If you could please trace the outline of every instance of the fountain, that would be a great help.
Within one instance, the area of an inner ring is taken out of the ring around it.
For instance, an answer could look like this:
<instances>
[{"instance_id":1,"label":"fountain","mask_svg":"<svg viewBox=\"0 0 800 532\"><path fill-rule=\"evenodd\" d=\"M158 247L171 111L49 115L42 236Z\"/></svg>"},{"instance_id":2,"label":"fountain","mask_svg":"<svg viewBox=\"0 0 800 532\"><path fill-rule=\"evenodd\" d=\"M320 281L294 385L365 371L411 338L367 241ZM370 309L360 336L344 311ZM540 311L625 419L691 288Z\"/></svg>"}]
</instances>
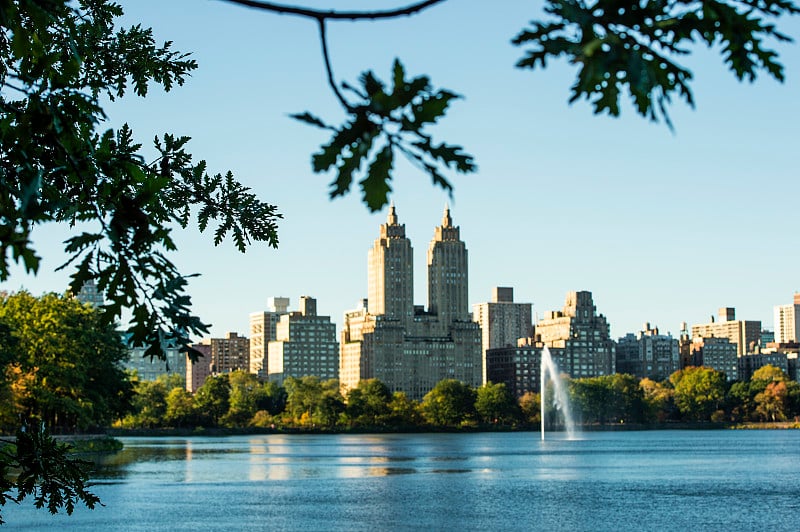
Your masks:
<instances>
[{"instance_id":1,"label":"fountain","mask_svg":"<svg viewBox=\"0 0 800 532\"><path fill-rule=\"evenodd\" d=\"M548 346L543 346L541 357L540 380L540 406L541 428L541 440L545 441L545 392L546 378L548 373L553 384L553 402L556 409L561 411L564 417L564 422L567 438L571 440L575 438L575 423L572 417L568 393L560 377L556 363L553 361Z\"/></svg>"}]
</instances>

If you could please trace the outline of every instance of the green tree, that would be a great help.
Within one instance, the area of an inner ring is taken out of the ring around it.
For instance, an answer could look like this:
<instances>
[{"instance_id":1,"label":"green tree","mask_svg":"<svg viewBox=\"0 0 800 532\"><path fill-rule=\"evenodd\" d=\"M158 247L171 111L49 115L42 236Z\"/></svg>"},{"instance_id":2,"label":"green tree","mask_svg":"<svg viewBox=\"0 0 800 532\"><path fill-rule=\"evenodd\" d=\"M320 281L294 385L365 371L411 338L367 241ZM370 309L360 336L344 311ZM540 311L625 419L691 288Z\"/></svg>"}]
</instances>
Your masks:
<instances>
[{"instance_id":1,"label":"green tree","mask_svg":"<svg viewBox=\"0 0 800 532\"><path fill-rule=\"evenodd\" d=\"M165 404L164 423L170 426L181 427L193 427L199 420L197 407L195 403L194 396L183 387L175 387L169 391L165 399Z\"/></svg>"},{"instance_id":2,"label":"green tree","mask_svg":"<svg viewBox=\"0 0 800 532\"><path fill-rule=\"evenodd\" d=\"M76 294L87 279L95 279L107 302L102 309L108 322L130 308L133 344L148 345L148 355L160 354L165 336L188 348L190 334L207 333L207 328L190 310L190 299L185 292L187 277L179 273L167 254L177 249L171 235L172 226L187 227L194 214L201 232L217 219L214 241L219 244L229 233L242 252L252 240L277 245L276 223L280 216L274 206L261 202L229 174L208 175L205 161L194 162L186 149L189 138L166 134L155 140L156 160L147 163L128 125L116 130L104 127L103 101L115 101L130 92L143 97L154 84L168 91L184 82L197 65L188 55L173 50L169 42L157 46L149 29L136 26L121 29L115 24L123 9L107 0L47 0L14 0L0 4L0 174L0 282L9 276L9 258L24 265L28 272L36 272L41 264L31 239L35 227L52 222L77 226L80 232L65 243L69 259L62 267L75 265L70 289Z\"/></svg>"},{"instance_id":3,"label":"green tree","mask_svg":"<svg viewBox=\"0 0 800 532\"><path fill-rule=\"evenodd\" d=\"M475 419L475 408L476 392L470 386L455 379L446 379L437 383L432 390L425 395L421 404L421 411L426 421L433 425L448 427L457 427Z\"/></svg>"},{"instance_id":4,"label":"green tree","mask_svg":"<svg viewBox=\"0 0 800 532\"><path fill-rule=\"evenodd\" d=\"M478 388L476 392L475 409L480 421L485 424L494 424L511 425L517 422L521 416L521 411L517 402L504 383L492 383L490 382Z\"/></svg>"},{"instance_id":5,"label":"green tree","mask_svg":"<svg viewBox=\"0 0 800 532\"><path fill-rule=\"evenodd\" d=\"M247 426L257 411L259 403L265 395L264 389L256 375L241 370L237 370L228 374L228 381L230 389L229 402L229 408L222 421L225 426Z\"/></svg>"},{"instance_id":6,"label":"green tree","mask_svg":"<svg viewBox=\"0 0 800 532\"><path fill-rule=\"evenodd\" d=\"M257 402L257 409L266 411L272 416L279 414L286 408L287 394L286 389L274 382L269 381L262 383L263 393L259 395Z\"/></svg>"},{"instance_id":7,"label":"green tree","mask_svg":"<svg viewBox=\"0 0 800 532\"><path fill-rule=\"evenodd\" d=\"M350 423L356 426L381 426L387 423L390 411L389 403L392 399L392 395L388 387L378 379L361 380L356 387L349 391L347 395L347 402L345 412Z\"/></svg>"},{"instance_id":8,"label":"green tree","mask_svg":"<svg viewBox=\"0 0 800 532\"><path fill-rule=\"evenodd\" d=\"M228 380L227 375L209 375L195 394L195 402L198 412L202 419L214 426L219 425L222 418L229 410L230 406L230 398L231 388Z\"/></svg>"},{"instance_id":9,"label":"green tree","mask_svg":"<svg viewBox=\"0 0 800 532\"><path fill-rule=\"evenodd\" d=\"M408 428L421 425L423 420L420 410L420 406L418 402L411 399L403 392L397 391L392 394L392 397L388 404L389 412L388 419L388 423L395 428Z\"/></svg>"},{"instance_id":10,"label":"green tree","mask_svg":"<svg viewBox=\"0 0 800 532\"><path fill-rule=\"evenodd\" d=\"M614 374L605 376L577 379L570 382L570 393L572 401L581 415L584 422L595 422L603 424L607 422L642 422L645 417L645 410L644 395L637 379L631 375L623 374Z\"/></svg>"},{"instance_id":11,"label":"green tree","mask_svg":"<svg viewBox=\"0 0 800 532\"><path fill-rule=\"evenodd\" d=\"M711 414L718 411L726 394L726 382L724 373L711 368L701 367L690 367L674 372L670 377L670 381L673 385L675 390L675 402L682 414L688 418L696 420L710 420Z\"/></svg>"},{"instance_id":12,"label":"green tree","mask_svg":"<svg viewBox=\"0 0 800 532\"><path fill-rule=\"evenodd\" d=\"M0 295L0 320L7 332L9 339L3 347L8 350L1 355L6 362L2 377L10 400L2 405L4 419L35 419L43 422L49 430L71 430L107 426L130 408L131 385L121 363L127 359L127 351L119 335L112 326L105 323L98 312L74 299L51 294L37 298L24 291L16 294Z\"/></svg>"},{"instance_id":13,"label":"green tree","mask_svg":"<svg viewBox=\"0 0 800 532\"><path fill-rule=\"evenodd\" d=\"M299 379L290 377L286 379L284 385L288 394L286 410L290 417L292 422L302 425L313 425L330 427L336 424L340 415L345 411L345 403L339 391L339 382L335 379L321 381L317 376L306 376Z\"/></svg>"}]
</instances>

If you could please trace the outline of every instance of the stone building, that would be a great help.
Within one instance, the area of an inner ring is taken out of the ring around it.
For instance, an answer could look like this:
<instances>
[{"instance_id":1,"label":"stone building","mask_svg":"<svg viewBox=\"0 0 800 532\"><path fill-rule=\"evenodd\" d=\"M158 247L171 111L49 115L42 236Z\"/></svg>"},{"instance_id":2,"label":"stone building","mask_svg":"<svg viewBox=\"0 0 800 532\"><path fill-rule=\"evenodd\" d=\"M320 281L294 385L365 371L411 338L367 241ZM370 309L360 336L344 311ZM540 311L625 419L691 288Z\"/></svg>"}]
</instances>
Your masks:
<instances>
[{"instance_id":1,"label":"stone building","mask_svg":"<svg viewBox=\"0 0 800 532\"><path fill-rule=\"evenodd\" d=\"M276 326L282 315L287 314L290 301L287 297L269 297L268 302L268 310L264 311L251 313L249 317L250 333L249 371L265 379L268 373L267 362L267 351L269 342L276 340Z\"/></svg>"},{"instance_id":2,"label":"stone building","mask_svg":"<svg viewBox=\"0 0 800 532\"><path fill-rule=\"evenodd\" d=\"M695 325L691 327L692 340L704 338L726 338L733 344L737 345L737 355L742 356L749 353L753 353L759 344L762 329L760 321L735 320L735 309L731 307L724 307L719 309L717 321L712 316L711 323Z\"/></svg>"},{"instance_id":3,"label":"stone building","mask_svg":"<svg viewBox=\"0 0 800 532\"><path fill-rule=\"evenodd\" d=\"M738 346L727 338L721 337L693 338L691 347L693 363L694 366L703 366L724 372L728 381L734 381L738 379L738 359L737 352Z\"/></svg>"},{"instance_id":4,"label":"stone building","mask_svg":"<svg viewBox=\"0 0 800 532\"><path fill-rule=\"evenodd\" d=\"M775 336L774 341L777 343L783 343L800 342L800 293L795 293L793 304L778 306L774 307L774 332Z\"/></svg>"},{"instance_id":5,"label":"stone building","mask_svg":"<svg viewBox=\"0 0 800 532\"><path fill-rule=\"evenodd\" d=\"M642 331L635 334L630 333L618 340L616 347L616 372L630 374L640 378L647 377L659 381L666 379L675 371L681 369L681 362L679 350L679 340L669 335L660 335L657 327L652 329L647 322Z\"/></svg>"},{"instance_id":6,"label":"stone building","mask_svg":"<svg viewBox=\"0 0 800 532\"><path fill-rule=\"evenodd\" d=\"M420 399L442 379L456 379L472 386L479 386L482 381L481 350L481 330L471 319L467 304L468 254L457 227L453 225L449 210L445 209L442 224L436 228L428 252L429 310L413 304L413 249L392 204L386 223L381 225L379 235L369 253L368 296L367 304L345 314L340 346L340 380L343 390L353 389L361 379L379 378L393 391L402 391L414 399Z\"/></svg>"},{"instance_id":7,"label":"stone building","mask_svg":"<svg viewBox=\"0 0 800 532\"><path fill-rule=\"evenodd\" d=\"M487 352L491 349L516 346L519 339L531 337L533 332L532 321L532 303L514 303L513 287L494 287L491 301L473 305L473 318L480 326L482 333L482 377L484 383L489 381L487 370Z\"/></svg>"},{"instance_id":8,"label":"stone building","mask_svg":"<svg viewBox=\"0 0 800 532\"><path fill-rule=\"evenodd\" d=\"M615 370L615 345L610 336L610 328L605 316L596 312L591 292L586 291L568 292L563 310L547 312L545 318L537 322L535 328L536 341L547 346L552 350L557 349L563 352L559 368L573 378L591 377L614 374Z\"/></svg>"},{"instance_id":9,"label":"stone building","mask_svg":"<svg viewBox=\"0 0 800 532\"><path fill-rule=\"evenodd\" d=\"M316 299L303 295L300 299L300 311L283 314L276 326L275 340L268 342L268 379L282 384L287 377L300 378L306 376L316 376L323 380L338 378L339 364L339 354L335 323L330 322L330 316L321 316L317 314Z\"/></svg>"}]
</instances>

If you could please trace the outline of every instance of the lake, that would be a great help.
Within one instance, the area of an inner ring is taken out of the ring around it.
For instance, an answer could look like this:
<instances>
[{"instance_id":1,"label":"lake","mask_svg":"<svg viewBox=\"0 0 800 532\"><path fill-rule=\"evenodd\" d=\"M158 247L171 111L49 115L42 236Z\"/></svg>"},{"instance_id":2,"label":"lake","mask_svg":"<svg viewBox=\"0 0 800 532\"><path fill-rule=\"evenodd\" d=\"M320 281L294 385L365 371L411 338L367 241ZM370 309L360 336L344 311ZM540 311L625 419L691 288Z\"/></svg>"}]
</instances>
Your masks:
<instances>
[{"instance_id":1,"label":"lake","mask_svg":"<svg viewBox=\"0 0 800 532\"><path fill-rule=\"evenodd\" d=\"M488 530L800 530L800 430L681 431L601 432L582 433L575 441L556 434L542 442L538 433L327 435L276 435L169 438L121 438L126 449L108 458L96 477L94 489L106 506L91 511L80 506L72 516L51 516L44 510L35 510L28 499L21 507L8 503L2 511L10 529L137 530Z\"/></svg>"}]
</instances>

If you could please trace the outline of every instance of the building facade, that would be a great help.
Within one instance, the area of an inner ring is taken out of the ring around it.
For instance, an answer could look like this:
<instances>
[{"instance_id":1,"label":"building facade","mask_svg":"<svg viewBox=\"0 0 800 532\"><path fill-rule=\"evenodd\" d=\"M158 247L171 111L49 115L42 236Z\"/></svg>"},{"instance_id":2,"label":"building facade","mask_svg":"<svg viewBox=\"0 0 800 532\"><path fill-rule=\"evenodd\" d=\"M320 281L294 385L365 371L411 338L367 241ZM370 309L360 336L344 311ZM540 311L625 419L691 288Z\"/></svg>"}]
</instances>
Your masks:
<instances>
[{"instance_id":1,"label":"building facade","mask_svg":"<svg viewBox=\"0 0 800 532\"><path fill-rule=\"evenodd\" d=\"M760 321L735 320L735 309L730 307L719 308L718 320L713 320L709 323L691 326L692 341L703 338L727 338L732 344L736 344L738 357L755 351L760 342L762 326Z\"/></svg>"},{"instance_id":2,"label":"building facade","mask_svg":"<svg viewBox=\"0 0 800 532\"><path fill-rule=\"evenodd\" d=\"M373 315L384 315L391 318L399 319L404 323L409 323L413 317L414 310L413 299L413 250L410 240L405 236L405 224L399 224L393 203L389 210L387 222L380 226L380 234L369 251L368 256L368 308Z\"/></svg>"},{"instance_id":3,"label":"building facade","mask_svg":"<svg viewBox=\"0 0 800 532\"><path fill-rule=\"evenodd\" d=\"M717 370L725 373L727 382L738 380L738 346L727 338L721 337L700 337L692 340L691 348L694 366L703 366Z\"/></svg>"},{"instance_id":4,"label":"building facade","mask_svg":"<svg viewBox=\"0 0 800 532\"><path fill-rule=\"evenodd\" d=\"M101 306L105 303L103 293L98 288L93 278L85 281L79 292L75 297L77 299L82 303L91 305L96 308Z\"/></svg>"},{"instance_id":5,"label":"building facade","mask_svg":"<svg viewBox=\"0 0 800 532\"><path fill-rule=\"evenodd\" d=\"M532 319L532 303L514 303L513 287L494 287L492 297L492 301L473 305L473 320L480 325L482 333L482 375L484 383L489 381L495 382L488 377L487 351L491 349L516 346L518 339L531 337L533 332Z\"/></svg>"},{"instance_id":6,"label":"building facade","mask_svg":"<svg viewBox=\"0 0 800 532\"><path fill-rule=\"evenodd\" d=\"M288 309L290 302L289 298L283 297L269 297L268 302L268 310L259 312L251 313L249 317L250 333L249 371L262 378L266 378L268 371L267 365L268 361L267 352L269 342L276 340L276 326L281 316L288 313Z\"/></svg>"},{"instance_id":7,"label":"building facade","mask_svg":"<svg viewBox=\"0 0 800 532\"><path fill-rule=\"evenodd\" d=\"M181 352L175 347L167 343L162 343L162 349L165 355L165 359L147 356L145 355L146 347L129 347L129 359L124 365L125 369L131 371L135 371L140 381L155 381L159 376L174 373L184 376L186 371L186 359L185 354Z\"/></svg>"},{"instance_id":8,"label":"building facade","mask_svg":"<svg viewBox=\"0 0 800 532\"><path fill-rule=\"evenodd\" d=\"M556 349L564 352L558 367L573 378L591 377L614 374L615 370L615 343L610 337L610 327L604 315L597 314L591 292L586 291L568 292L563 310L547 312L545 318L537 322L535 328L535 337L536 341L549 347L552 351Z\"/></svg>"},{"instance_id":9,"label":"building facade","mask_svg":"<svg viewBox=\"0 0 800 532\"><path fill-rule=\"evenodd\" d=\"M329 316L321 316L317 314L316 299L303 295L300 299L300 311L282 315L276 327L275 340L268 342L268 379L281 384L288 377L300 378L306 376L316 376L323 380L337 379L339 372L339 353L335 324L331 322Z\"/></svg>"},{"instance_id":10,"label":"building facade","mask_svg":"<svg viewBox=\"0 0 800 532\"><path fill-rule=\"evenodd\" d=\"M800 342L800 293L795 293L793 304L774 307L774 342L779 343Z\"/></svg>"},{"instance_id":11,"label":"building facade","mask_svg":"<svg viewBox=\"0 0 800 532\"><path fill-rule=\"evenodd\" d=\"M428 252L429 309L413 305L413 249L405 234L405 226L398 223L395 207L391 205L387 222L381 226L379 235L369 253L369 296L365 305L345 314L340 347L340 381L344 391L351 389L364 379L378 378L392 390L405 392L412 399L421 399L442 379L456 379L472 386L480 386L482 379L480 327L471 320L468 310L467 271L467 250L460 238L460 229L452 225L449 209L445 209L442 224L436 228Z\"/></svg>"},{"instance_id":12,"label":"building facade","mask_svg":"<svg viewBox=\"0 0 800 532\"><path fill-rule=\"evenodd\" d=\"M193 344L191 348L201 354L194 363L186 355L186 390L191 393L195 393L203 384L208 376L212 375L212 369L213 363L211 359L211 347L210 343Z\"/></svg>"},{"instance_id":13,"label":"building facade","mask_svg":"<svg viewBox=\"0 0 800 532\"><path fill-rule=\"evenodd\" d=\"M679 349L679 340L669 335L660 335L657 327L652 329L647 322L642 331L635 334L630 333L618 340L616 347L616 372L631 374L641 379L646 377L659 381L666 379L675 371L681 369L681 361Z\"/></svg>"}]
</instances>

